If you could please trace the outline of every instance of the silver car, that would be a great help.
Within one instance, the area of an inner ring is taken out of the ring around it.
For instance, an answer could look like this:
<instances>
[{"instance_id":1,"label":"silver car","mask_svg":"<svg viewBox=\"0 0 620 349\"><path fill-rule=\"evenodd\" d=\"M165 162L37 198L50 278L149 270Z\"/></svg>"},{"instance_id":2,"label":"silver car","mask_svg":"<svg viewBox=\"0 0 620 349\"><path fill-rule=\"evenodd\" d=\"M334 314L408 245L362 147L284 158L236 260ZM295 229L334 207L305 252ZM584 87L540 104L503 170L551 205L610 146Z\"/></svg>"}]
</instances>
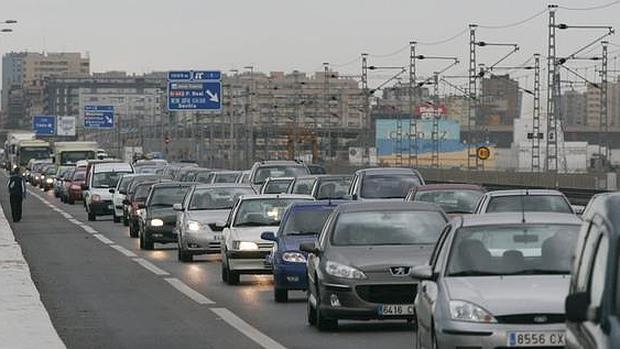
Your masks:
<instances>
[{"instance_id":1,"label":"silver car","mask_svg":"<svg viewBox=\"0 0 620 349\"><path fill-rule=\"evenodd\" d=\"M484 349L536 347L563 347L565 343L565 323L564 300L569 289L571 261L581 222L577 216L570 214L536 213L526 213L522 212L466 216L454 218L442 234L433 252L429 265L414 268L411 276L422 281L415 302L417 328L416 335L417 348L477 348Z\"/></svg>"},{"instance_id":2,"label":"silver car","mask_svg":"<svg viewBox=\"0 0 620 349\"><path fill-rule=\"evenodd\" d=\"M400 319L412 321L414 316L413 305L419 281L409 278L412 267L427 264L432 249L447 221L447 215L437 206L425 203L368 201L340 205L328 218L320 235L318 244L312 243L301 244L301 250L309 253L307 262L308 288L308 322L322 331L336 329L340 320L371 320Z\"/></svg>"},{"instance_id":3,"label":"silver car","mask_svg":"<svg viewBox=\"0 0 620 349\"><path fill-rule=\"evenodd\" d=\"M177 212L178 252L178 260L184 262L191 262L194 255L220 253L223 226L235 202L240 196L256 194L249 184L214 184L212 185L199 185L191 189L182 205L180 204L174 205Z\"/></svg>"}]
</instances>

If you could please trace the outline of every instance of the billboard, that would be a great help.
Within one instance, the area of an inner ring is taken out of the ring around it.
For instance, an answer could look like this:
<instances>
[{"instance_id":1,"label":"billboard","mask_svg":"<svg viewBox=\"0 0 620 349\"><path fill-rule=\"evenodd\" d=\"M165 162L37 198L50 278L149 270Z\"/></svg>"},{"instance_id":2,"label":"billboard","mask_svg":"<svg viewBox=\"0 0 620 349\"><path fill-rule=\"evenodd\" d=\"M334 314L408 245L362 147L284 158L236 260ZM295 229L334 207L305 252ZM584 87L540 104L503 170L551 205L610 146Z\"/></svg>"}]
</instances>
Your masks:
<instances>
[{"instance_id":1,"label":"billboard","mask_svg":"<svg viewBox=\"0 0 620 349\"><path fill-rule=\"evenodd\" d=\"M57 116L57 136L76 136L77 119L73 116Z\"/></svg>"},{"instance_id":2,"label":"billboard","mask_svg":"<svg viewBox=\"0 0 620 349\"><path fill-rule=\"evenodd\" d=\"M407 119L402 121L402 141L403 153L407 153L415 144L413 134L414 126L417 126L417 140L418 154L431 153L433 148L432 133L433 120L427 119ZM379 157L395 155L398 151L397 147L399 138L397 131L397 119L378 119L376 122L376 142ZM460 140L460 125L456 120L438 119L439 131L439 152L449 152L462 151L465 147Z\"/></svg>"}]
</instances>

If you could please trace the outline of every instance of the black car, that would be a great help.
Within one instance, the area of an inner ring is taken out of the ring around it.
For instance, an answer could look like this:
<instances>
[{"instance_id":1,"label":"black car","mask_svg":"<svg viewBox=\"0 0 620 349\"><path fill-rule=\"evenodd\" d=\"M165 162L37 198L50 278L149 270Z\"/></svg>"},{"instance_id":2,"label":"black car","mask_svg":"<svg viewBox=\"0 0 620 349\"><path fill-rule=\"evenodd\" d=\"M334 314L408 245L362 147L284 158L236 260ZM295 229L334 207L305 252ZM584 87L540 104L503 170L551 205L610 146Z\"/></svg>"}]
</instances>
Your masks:
<instances>
[{"instance_id":1,"label":"black car","mask_svg":"<svg viewBox=\"0 0 620 349\"><path fill-rule=\"evenodd\" d=\"M140 205L140 209L145 209L144 214L140 216L140 229L139 236L141 249L152 250L155 242L160 243L177 243L176 224L176 213L172 206L177 203L182 203L190 188L195 184L191 183L175 182L164 183L156 184L151 187L148 197L145 203Z\"/></svg>"},{"instance_id":2,"label":"black car","mask_svg":"<svg viewBox=\"0 0 620 349\"><path fill-rule=\"evenodd\" d=\"M618 277L620 271L619 266L620 220L620 193L598 194L590 203L583 217L584 222L578 239L571 280L571 284L565 304L567 322L566 331L566 348L593 349L603 349L620 348L620 303Z\"/></svg>"}]
</instances>

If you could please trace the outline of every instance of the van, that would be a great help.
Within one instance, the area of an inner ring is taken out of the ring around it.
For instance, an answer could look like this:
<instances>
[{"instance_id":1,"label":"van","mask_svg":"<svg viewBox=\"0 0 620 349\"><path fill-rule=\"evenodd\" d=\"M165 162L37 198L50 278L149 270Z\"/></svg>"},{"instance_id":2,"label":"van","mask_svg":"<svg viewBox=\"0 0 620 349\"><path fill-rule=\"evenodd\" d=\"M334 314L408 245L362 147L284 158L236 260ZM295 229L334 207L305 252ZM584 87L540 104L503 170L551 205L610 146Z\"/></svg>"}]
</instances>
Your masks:
<instances>
[{"instance_id":1,"label":"van","mask_svg":"<svg viewBox=\"0 0 620 349\"><path fill-rule=\"evenodd\" d=\"M88 164L85 184L83 186L84 205L87 213L89 221L95 221L97 216L113 215L114 211L111 189L115 188L119 180L123 175L134 173L133 167L130 164L122 162L107 162L93 161Z\"/></svg>"}]
</instances>

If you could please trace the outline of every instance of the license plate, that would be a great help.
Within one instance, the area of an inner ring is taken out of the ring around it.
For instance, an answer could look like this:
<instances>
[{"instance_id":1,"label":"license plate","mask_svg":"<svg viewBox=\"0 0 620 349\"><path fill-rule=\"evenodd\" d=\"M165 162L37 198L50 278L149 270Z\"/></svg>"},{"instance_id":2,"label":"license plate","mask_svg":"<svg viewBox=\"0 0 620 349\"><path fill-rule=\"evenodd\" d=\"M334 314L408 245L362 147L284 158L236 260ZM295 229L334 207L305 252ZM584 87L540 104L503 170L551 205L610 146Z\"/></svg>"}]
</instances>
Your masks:
<instances>
[{"instance_id":1,"label":"license plate","mask_svg":"<svg viewBox=\"0 0 620 349\"><path fill-rule=\"evenodd\" d=\"M213 238L213 240L218 241L222 240L222 235L220 234L215 234Z\"/></svg>"},{"instance_id":2,"label":"license plate","mask_svg":"<svg viewBox=\"0 0 620 349\"><path fill-rule=\"evenodd\" d=\"M410 315L414 315L414 306L411 304L403 304L401 305L383 305L379 306L378 310L378 314L384 316L395 316Z\"/></svg>"},{"instance_id":3,"label":"license plate","mask_svg":"<svg viewBox=\"0 0 620 349\"><path fill-rule=\"evenodd\" d=\"M558 332L508 332L508 336L507 343L508 347L530 347L553 346L565 346L565 333L560 331Z\"/></svg>"}]
</instances>

